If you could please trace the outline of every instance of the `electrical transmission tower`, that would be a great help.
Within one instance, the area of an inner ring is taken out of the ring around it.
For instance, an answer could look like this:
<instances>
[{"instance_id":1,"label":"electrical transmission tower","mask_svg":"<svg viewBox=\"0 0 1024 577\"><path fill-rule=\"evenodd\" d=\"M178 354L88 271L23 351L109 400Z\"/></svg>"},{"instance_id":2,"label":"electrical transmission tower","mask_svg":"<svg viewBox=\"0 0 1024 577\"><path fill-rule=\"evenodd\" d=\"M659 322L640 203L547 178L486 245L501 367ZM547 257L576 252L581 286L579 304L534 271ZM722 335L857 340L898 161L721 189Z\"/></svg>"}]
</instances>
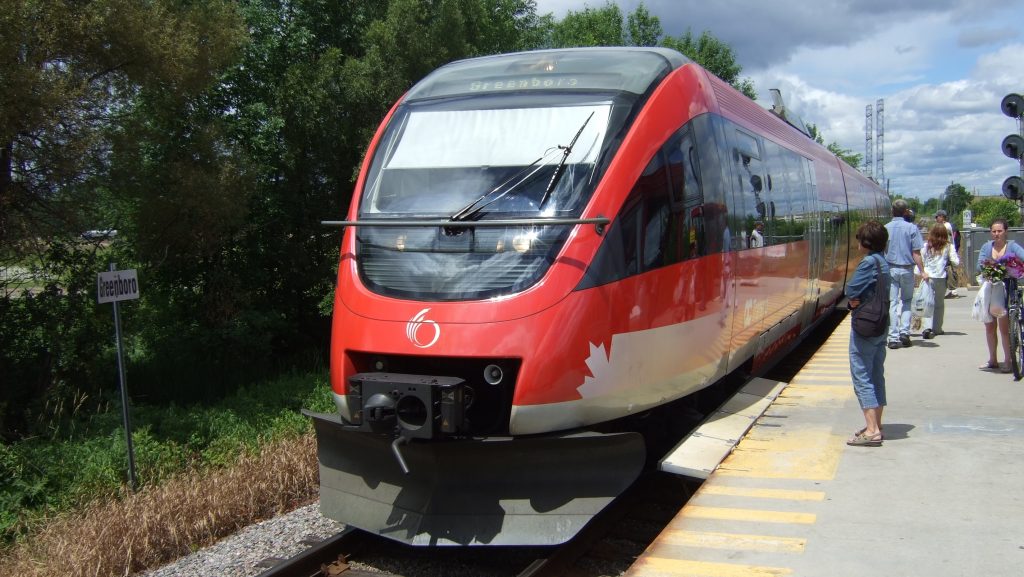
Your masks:
<instances>
[{"instance_id":1,"label":"electrical transmission tower","mask_svg":"<svg viewBox=\"0 0 1024 577\"><path fill-rule=\"evenodd\" d=\"M888 190L885 177L884 162L884 99L878 99L876 102L876 122L877 136L876 145L877 149L876 160L876 171L877 181L882 188Z\"/></svg>"},{"instance_id":2,"label":"electrical transmission tower","mask_svg":"<svg viewBox=\"0 0 1024 577\"><path fill-rule=\"evenodd\" d=\"M873 139L874 128L873 121L873 108L870 104L865 107L865 144L864 167L864 174L870 178L874 178L873 165L873 150L874 152Z\"/></svg>"}]
</instances>

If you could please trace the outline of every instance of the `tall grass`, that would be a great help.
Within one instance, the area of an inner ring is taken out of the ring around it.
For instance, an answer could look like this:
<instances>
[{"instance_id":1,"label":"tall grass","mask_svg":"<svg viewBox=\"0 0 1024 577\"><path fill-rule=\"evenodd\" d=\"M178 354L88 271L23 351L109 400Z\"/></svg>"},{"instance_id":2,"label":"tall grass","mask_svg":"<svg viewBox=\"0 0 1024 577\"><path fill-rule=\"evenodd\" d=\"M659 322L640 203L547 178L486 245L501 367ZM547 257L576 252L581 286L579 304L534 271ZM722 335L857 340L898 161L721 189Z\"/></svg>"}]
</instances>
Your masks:
<instances>
[{"instance_id":1,"label":"tall grass","mask_svg":"<svg viewBox=\"0 0 1024 577\"><path fill-rule=\"evenodd\" d=\"M0 535L6 544L0 552L0 575L120 575L172 559L194 547L205 545L250 523L312 499L317 491L315 450L310 421L298 411L303 408L329 412L332 406L324 371L292 374L244 389L213 406L158 406L142 404L132 405L136 466L141 490L134 494L126 487L126 450L118 403L112 402L105 412L78 418L47 437L0 445Z\"/></svg>"},{"instance_id":2,"label":"tall grass","mask_svg":"<svg viewBox=\"0 0 1024 577\"><path fill-rule=\"evenodd\" d=\"M190 472L121 499L108 497L91 502L80 511L66 512L51 520L31 538L16 545L0 561L0 575L47 576L87 576L125 575L162 564L232 533L243 527L308 502L315 497L317 489L317 464L313 434L305 434L300 437L273 441L256 454L247 454L230 467L210 473Z\"/></svg>"}]
</instances>

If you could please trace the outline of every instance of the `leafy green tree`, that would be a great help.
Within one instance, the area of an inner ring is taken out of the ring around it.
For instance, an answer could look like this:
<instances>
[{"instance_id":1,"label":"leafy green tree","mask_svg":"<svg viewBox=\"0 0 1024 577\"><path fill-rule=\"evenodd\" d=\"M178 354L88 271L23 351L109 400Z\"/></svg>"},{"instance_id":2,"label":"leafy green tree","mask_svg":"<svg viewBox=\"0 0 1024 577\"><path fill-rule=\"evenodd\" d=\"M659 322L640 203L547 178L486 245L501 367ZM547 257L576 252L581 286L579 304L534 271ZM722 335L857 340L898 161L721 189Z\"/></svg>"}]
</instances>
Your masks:
<instances>
[{"instance_id":1,"label":"leafy green tree","mask_svg":"<svg viewBox=\"0 0 1024 577\"><path fill-rule=\"evenodd\" d=\"M1004 198L1003 197L978 197L973 199L969 206L973 214L973 221L981 226L988 227L992 221L998 218L1006 219L1010 226L1020 226L1022 220L1020 212L1020 207L1014 202Z\"/></svg>"},{"instance_id":2,"label":"leafy green tree","mask_svg":"<svg viewBox=\"0 0 1024 577\"><path fill-rule=\"evenodd\" d=\"M862 154L853 152L852 150L842 148L834 141L827 146L828 150L851 166L855 168L860 166L863 158Z\"/></svg>"},{"instance_id":3,"label":"leafy green tree","mask_svg":"<svg viewBox=\"0 0 1024 577\"><path fill-rule=\"evenodd\" d=\"M737 63L734 52L729 45L713 36L709 31L705 30L696 38L689 28L686 33L677 37L667 37L662 40L661 45L678 51L689 57L706 68L721 79L729 83L751 99L756 99L756 94L753 83L749 78L740 79L739 75L743 67Z\"/></svg>"},{"instance_id":4,"label":"leafy green tree","mask_svg":"<svg viewBox=\"0 0 1024 577\"><path fill-rule=\"evenodd\" d=\"M221 70L237 58L246 33L234 3L227 0L205 2L105 0L70 2L59 0L11 0L0 13L0 49L4 55L0 63L0 185L0 267L28 270L30 286L12 287L5 276L0 282L0 373L5 374L5 407L0 407L0 435L23 434L28 428L48 425L39 408L48 405L55 420L74 407L73 398L99 399L110 365L101 373L97 363L109 359L109 307L97 309L93 289L96 273L114 248L75 239L84 230L127 226L117 209L131 207L109 183L116 141L129 142L136 136L124 124L145 94L158 94L176 110L215 83ZM114 244L131 244L119 235Z\"/></svg>"},{"instance_id":5,"label":"leafy green tree","mask_svg":"<svg viewBox=\"0 0 1024 577\"><path fill-rule=\"evenodd\" d=\"M835 155L849 164L853 167L859 167L863 156L850 150L841 148L835 141L827 145L827 149ZM815 123L809 123L806 125L810 137L817 143L824 145L824 137Z\"/></svg>"},{"instance_id":6,"label":"leafy green tree","mask_svg":"<svg viewBox=\"0 0 1024 577\"><path fill-rule=\"evenodd\" d=\"M961 214L965 208L969 206L973 200L973 196L963 185L953 182L946 187L940 201L942 206L936 208L942 208L946 210L950 216Z\"/></svg>"},{"instance_id":7,"label":"leafy green tree","mask_svg":"<svg viewBox=\"0 0 1024 577\"><path fill-rule=\"evenodd\" d=\"M471 4L479 7L478 32L470 32L473 39L473 55L484 55L504 52L529 50L541 47L550 36L553 28L553 18L549 15L537 15L535 0L480 0Z\"/></svg>"},{"instance_id":8,"label":"leafy green tree","mask_svg":"<svg viewBox=\"0 0 1024 577\"><path fill-rule=\"evenodd\" d=\"M10 0L0 12L0 52L8 56L0 59L0 144L0 244L8 255L22 246L21 240L75 232L107 224L95 209L92 178L102 174L109 145L105 136L110 125L125 112L141 89L157 90L169 95L184 95L207 86L224 63L232 60L245 35L233 4L227 0L187 3L171 0L157 0L142 3L129 0L102 0L67 2L60 0Z\"/></svg>"},{"instance_id":9,"label":"leafy green tree","mask_svg":"<svg viewBox=\"0 0 1024 577\"><path fill-rule=\"evenodd\" d=\"M806 127L810 136L816 143L824 145L824 140L822 135L819 129L816 124L812 123L807 123Z\"/></svg>"},{"instance_id":10,"label":"leafy green tree","mask_svg":"<svg viewBox=\"0 0 1024 577\"><path fill-rule=\"evenodd\" d=\"M627 16L628 41L630 45L639 46L656 46L663 33L663 30L658 17L651 14L641 2L634 11Z\"/></svg>"},{"instance_id":11,"label":"leafy green tree","mask_svg":"<svg viewBox=\"0 0 1024 577\"><path fill-rule=\"evenodd\" d=\"M623 25L623 16L619 6L609 0L604 7L598 8L585 7L582 11L569 11L563 19L556 23L552 35L553 47L620 46L625 44ZM638 20L638 32L640 32L640 21Z\"/></svg>"}]
</instances>

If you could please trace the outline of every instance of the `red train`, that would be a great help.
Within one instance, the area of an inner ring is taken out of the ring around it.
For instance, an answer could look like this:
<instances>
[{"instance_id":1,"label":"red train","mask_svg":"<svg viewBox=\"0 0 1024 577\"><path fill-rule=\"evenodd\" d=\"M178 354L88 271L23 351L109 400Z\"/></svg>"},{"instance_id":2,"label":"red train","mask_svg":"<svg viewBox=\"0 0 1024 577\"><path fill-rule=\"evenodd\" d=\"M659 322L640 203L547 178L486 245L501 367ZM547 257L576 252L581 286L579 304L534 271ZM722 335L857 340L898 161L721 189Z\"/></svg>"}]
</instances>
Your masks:
<instances>
[{"instance_id":1,"label":"red train","mask_svg":"<svg viewBox=\"0 0 1024 577\"><path fill-rule=\"evenodd\" d=\"M881 189L792 126L675 51L657 48L595 48L526 52L449 63L421 80L391 109L370 145L355 191L343 238L332 331L331 381L338 414L313 415L318 437L322 512L332 519L416 545L553 544L567 540L635 479L645 463L645 441L629 424L738 370L754 375L785 353L838 301L855 252L853 234L860 221L888 213L889 199Z\"/></svg>"}]
</instances>

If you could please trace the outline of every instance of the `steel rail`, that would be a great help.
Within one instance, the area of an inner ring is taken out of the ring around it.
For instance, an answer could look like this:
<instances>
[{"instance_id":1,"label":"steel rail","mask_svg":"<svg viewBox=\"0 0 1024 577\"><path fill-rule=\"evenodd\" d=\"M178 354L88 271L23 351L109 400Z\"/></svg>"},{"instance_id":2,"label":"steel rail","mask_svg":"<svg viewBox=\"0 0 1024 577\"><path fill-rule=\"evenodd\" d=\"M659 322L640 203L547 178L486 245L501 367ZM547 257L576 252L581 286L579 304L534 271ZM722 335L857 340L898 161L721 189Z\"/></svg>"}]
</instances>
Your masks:
<instances>
[{"instance_id":1,"label":"steel rail","mask_svg":"<svg viewBox=\"0 0 1024 577\"><path fill-rule=\"evenodd\" d=\"M346 528L341 532L318 543L296 555L281 560L261 573L256 577L309 577L321 575L321 568L325 565L332 563L361 546L366 537L366 533L360 530L352 528ZM343 572L346 577L357 577L370 574L363 572L347 570Z\"/></svg>"}]
</instances>

